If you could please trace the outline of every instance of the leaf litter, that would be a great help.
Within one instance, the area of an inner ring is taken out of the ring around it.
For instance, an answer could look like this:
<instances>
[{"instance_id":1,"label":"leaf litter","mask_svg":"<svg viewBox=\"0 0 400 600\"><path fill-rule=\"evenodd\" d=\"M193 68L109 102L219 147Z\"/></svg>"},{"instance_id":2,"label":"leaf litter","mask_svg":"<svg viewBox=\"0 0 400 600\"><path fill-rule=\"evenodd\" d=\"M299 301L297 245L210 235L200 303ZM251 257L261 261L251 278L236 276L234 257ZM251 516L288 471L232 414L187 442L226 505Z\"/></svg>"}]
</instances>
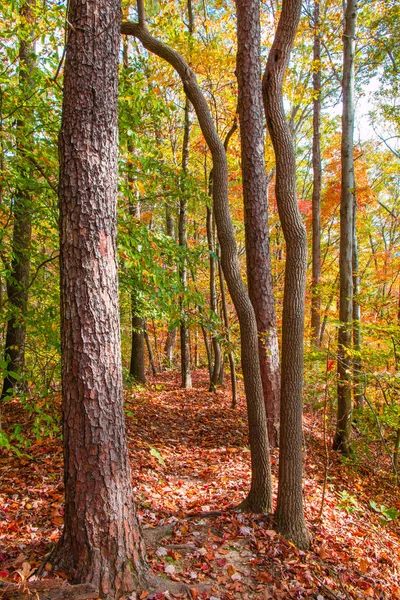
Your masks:
<instances>
[{"instance_id":1,"label":"leaf litter","mask_svg":"<svg viewBox=\"0 0 400 600\"><path fill-rule=\"evenodd\" d=\"M400 599L400 543L398 518L383 525L373 503L400 509L399 495L382 463L379 447L371 451L368 464L355 466L341 461L333 452L329 452L329 466L323 511L319 519L326 459L322 433L321 415L306 412L304 419L305 441L304 489L307 520L313 535L312 547L307 553L300 551L275 532L272 515L243 514L236 509L245 496L250 484L250 455L247 439L245 406L242 394L237 411L231 409L229 389L222 388L213 393L207 392L207 377L204 371L195 371L193 390L179 389L179 375L169 371L161 374L145 387L129 389L126 394L128 441L138 513L147 545L149 563L154 573L164 578L186 583L188 594L140 592L136 598L195 598L212 600L327 599ZM33 441L28 454L18 457L3 449L0 454L0 581L18 582L29 577L41 563L61 533L63 518L62 450L59 438ZM4 405L4 427L28 418L16 402ZM272 451L273 484L276 495L278 452Z\"/></svg>"}]
</instances>

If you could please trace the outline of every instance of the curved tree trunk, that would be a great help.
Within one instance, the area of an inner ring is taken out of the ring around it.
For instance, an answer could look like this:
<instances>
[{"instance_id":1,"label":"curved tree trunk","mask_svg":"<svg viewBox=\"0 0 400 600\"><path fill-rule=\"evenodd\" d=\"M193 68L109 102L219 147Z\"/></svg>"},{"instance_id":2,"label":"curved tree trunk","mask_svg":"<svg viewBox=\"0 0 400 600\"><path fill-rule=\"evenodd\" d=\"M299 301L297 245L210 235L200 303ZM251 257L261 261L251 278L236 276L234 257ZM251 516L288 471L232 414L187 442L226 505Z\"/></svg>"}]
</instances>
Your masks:
<instances>
[{"instance_id":1,"label":"curved tree trunk","mask_svg":"<svg viewBox=\"0 0 400 600\"><path fill-rule=\"evenodd\" d=\"M286 253L282 333L281 396L280 448L278 496L276 516L278 530L300 548L308 548L310 536L305 523L303 507L302 484L303 463L302 458L302 403L303 369L304 313L307 259L307 241L305 229L298 208L296 194L296 168L294 144L284 112L282 87L285 74L300 18L301 0L283 0L282 11L272 47L270 51L263 80L264 101L267 123L276 158L276 195L279 215L286 244Z\"/></svg>"},{"instance_id":2,"label":"curved tree trunk","mask_svg":"<svg viewBox=\"0 0 400 600\"><path fill-rule=\"evenodd\" d=\"M62 126L60 136L60 229L62 380L65 503L64 528L61 539L48 559L54 568L64 571L72 582L89 582L99 589L101 598L118 598L129 595L140 584L146 585L147 565L134 505L123 410L116 245L116 210L118 151L117 105L121 7L119 0L93 0L89 10L86 0L74 0L69 6L68 21L70 25L66 54Z\"/></svg>"},{"instance_id":3,"label":"curved tree trunk","mask_svg":"<svg viewBox=\"0 0 400 600\"><path fill-rule=\"evenodd\" d=\"M338 349L338 359L337 363L338 381L337 393L338 397L337 422L333 448L348 456L351 451L350 443L351 431L352 401L352 360L351 356L352 342L353 296L353 274L352 270L353 252L353 218L355 186L353 148L354 126L354 68L357 1L349 0L345 5L345 25L343 39L343 78L342 83L343 99L341 156L342 164L342 179L340 221L340 255L339 259L340 285Z\"/></svg>"},{"instance_id":4,"label":"curved tree trunk","mask_svg":"<svg viewBox=\"0 0 400 600\"><path fill-rule=\"evenodd\" d=\"M237 57L238 109L240 120L242 172L245 219L245 231L248 291L256 316L259 340L259 356L270 445L277 448L279 440L280 381L278 338L277 334L269 242L267 182L264 154L263 108L261 80L259 0L236 0L238 50Z\"/></svg>"},{"instance_id":5,"label":"curved tree trunk","mask_svg":"<svg viewBox=\"0 0 400 600\"><path fill-rule=\"evenodd\" d=\"M241 276L237 250L229 208L228 191L228 171L225 148L218 135L206 100L193 72L181 55L152 36L145 27L143 17L143 3L139 0L138 5L141 17L140 24L132 23L122 23L122 33L134 35L142 42L146 49L156 54L171 64L181 77L185 91L195 110L202 132L213 157L213 202L218 238L221 250L221 261L228 288L239 318L241 337L241 357L248 412L252 472L251 487L246 503L247 507L254 512L268 512L271 508L271 482L269 448L263 394L258 355L258 332L253 308Z\"/></svg>"},{"instance_id":6,"label":"curved tree trunk","mask_svg":"<svg viewBox=\"0 0 400 600\"><path fill-rule=\"evenodd\" d=\"M223 315L224 325L226 332L226 338L229 348L230 346L229 319L226 299L225 286L224 279L220 261L218 261L219 275L221 294L222 313ZM231 383L232 405L233 409L237 408L237 386L236 369L234 353L230 347L228 355L230 368Z\"/></svg>"},{"instance_id":7,"label":"curved tree trunk","mask_svg":"<svg viewBox=\"0 0 400 600\"><path fill-rule=\"evenodd\" d=\"M25 366L26 315L27 311L30 274L30 257L32 218L31 193L29 186L32 179L31 168L26 166L24 159L25 152L31 148L33 143L32 134L32 120L33 114L28 102L27 106L17 121L17 130L16 134L17 152L21 160L20 165L21 174L20 181L25 183L17 189L14 197L13 210L14 223L13 228L12 253L13 258L6 285L10 316L7 323L7 327L4 353L7 366L7 373L4 379L2 388L1 399L5 398L17 386ZM33 95L34 44L32 28L34 16L32 11L36 0L28 0L22 2L20 10L21 24L21 33L19 47L19 84L22 92L28 97ZM14 377L13 372L19 377Z\"/></svg>"}]
</instances>

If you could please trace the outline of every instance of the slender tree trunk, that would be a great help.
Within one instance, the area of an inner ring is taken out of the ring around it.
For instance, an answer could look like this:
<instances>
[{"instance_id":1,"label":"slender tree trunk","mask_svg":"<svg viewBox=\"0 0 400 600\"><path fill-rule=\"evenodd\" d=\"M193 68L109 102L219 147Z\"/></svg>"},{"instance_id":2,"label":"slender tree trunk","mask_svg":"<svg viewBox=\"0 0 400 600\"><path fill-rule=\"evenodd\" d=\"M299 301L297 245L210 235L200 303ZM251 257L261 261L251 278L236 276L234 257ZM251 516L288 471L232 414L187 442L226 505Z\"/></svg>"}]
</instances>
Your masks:
<instances>
[{"instance_id":1,"label":"slender tree trunk","mask_svg":"<svg viewBox=\"0 0 400 600\"><path fill-rule=\"evenodd\" d=\"M116 245L116 211L118 148L117 113L121 7L119 0L95 0L88 5L86 0L75 0L69 4L62 125L60 136L60 182L59 187L60 223L62 381L65 506L64 528L61 539L48 559L54 568L65 572L72 582L89 582L99 589L100 597L113 599L127 596L141 584L147 586L147 562L135 510L127 447L123 406Z\"/></svg>"},{"instance_id":2,"label":"slender tree trunk","mask_svg":"<svg viewBox=\"0 0 400 600\"><path fill-rule=\"evenodd\" d=\"M279 355L269 243L267 184L264 155L263 108L261 78L259 0L236 0L238 49L237 58L238 100L238 109L240 121L242 172L245 219L247 274L249 294L256 316L258 332L260 365L270 445L277 448L279 440L280 380Z\"/></svg>"},{"instance_id":3,"label":"slender tree trunk","mask_svg":"<svg viewBox=\"0 0 400 600\"><path fill-rule=\"evenodd\" d=\"M144 345L145 341L144 334L144 319L138 312L138 306L136 289L131 292L131 313L132 317L131 340L131 357L129 374L133 381L142 384L146 383L145 368L145 358Z\"/></svg>"},{"instance_id":4,"label":"slender tree trunk","mask_svg":"<svg viewBox=\"0 0 400 600\"><path fill-rule=\"evenodd\" d=\"M188 389L192 387L189 352L189 335L187 325L187 320L184 308L183 298L180 302L181 310L180 337L181 363L181 384L183 388ZM182 153L182 167L183 177L186 177L188 169L190 130L190 102L186 97L184 119L184 135ZM180 198L179 225L179 244L183 249L187 248L186 234L187 214L187 202L185 190L183 188ZM186 259L182 256L182 263L180 267L180 276L183 293L184 294L187 287L187 272Z\"/></svg>"},{"instance_id":5,"label":"slender tree trunk","mask_svg":"<svg viewBox=\"0 0 400 600\"><path fill-rule=\"evenodd\" d=\"M33 112L28 99L26 108L22 109L18 119L16 136L17 154L20 160L20 182L13 199L13 211L14 223L13 228L12 251L13 258L6 284L9 303L9 317L7 323L4 357L7 364L7 373L4 379L2 389L1 400L13 392L14 388L22 387L21 382L25 366L26 318L28 302L28 294L30 275L30 260L32 217L32 193L30 188L32 181L31 167L27 166L25 153L31 151L33 144L32 124ZM21 32L19 42L19 84L21 92L29 98L33 94L34 84L32 77L35 63L34 58L34 35L32 31L34 19L33 10L36 0L24 0L21 5L20 11L21 25Z\"/></svg>"},{"instance_id":6,"label":"slender tree trunk","mask_svg":"<svg viewBox=\"0 0 400 600\"><path fill-rule=\"evenodd\" d=\"M223 315L224 325L226 333L226 338L228 347L230 348L229 319L226 298L224 279L220 260L218 261L219 273L220 286L221 294L221 300ZM232 394L232 408L237 408L237 383L236 372L235 359L233 351L229 349L228 355L230 367L231 382Z\"/></svg>"},{"instance_id":7,"label":"slender tree trunk","mask_svg":"<svg viewBox=\"0 0 400 600\"><path fill-rule=\"evenodd\" d=\"M313 22L314 32L313 55L313 89L314 93L313 100L313 131L312 154L313 183L312 202L312 276L311 299L311 335L313 343L316 347L320 347L321 313L320 281L321 271L321 195L322 178L321 155L320 140L321 136L320 132L321 120L321 51L320 28L320 9L319 0L315 0Z\"/></svg>"},{"instance_id":8,"label":"slender tree trunk","mask_svg":"<svg viewBox=\"0 0 400 600\"><path fill-rule=\"evenodd\" d=\"M263 80L264 101L267 123L276 158L276 195L279 215L286 244L286 254L282 330L281 402L279 478L276 517L278 530L300 548L308 548L310 536L305 523L303 507L302 482L303 461L302 456L302 404L303 370L304 314L307 256L307 237L298 208L296 194L296 168L294 144L284 112L282 90L284 77L300 18L301 0L283 0L282 10L274 40L268 59Z\"/></svg>"},{"instance_id":9,"label":"slender tree trunk","mask_svg":"<svg viewBox=\"0 0 400 600\"><path fill-rule=\"evenodd\" d=\"M134 35L142 42L146 49L156 54L171 64L180 75L186 93L196 112L201 129L213 157L213 202L218 238L221 250L221 262L229 290L238 315L240 326L242 367L247 401L252 472L251 487L246 502L247 508L255 512L268 512L271 508L271 481L269 449L262 385L259 366L257 327L253 308L241 276L237 250L232 222L229 209L228 186L228 169L225 148L218 135L206 100L193 72L181 55L149 34L142 18L140 24L132 23L122 23L122 33ZM138 0L139 12L143 15L143 1Z\"/></svg>"},{"instance_id":10,"label":"slender tree trunk","mask_svg":"<svg viewBox=\"0 0 400 600\"><path fill-rule=\"evenodd\" d=\"M186 184L185 180L188 174L190 139L190 129L191 125L190 120L191 105L189 100L186 96L185 102L184 117L184 133L182 151L182 163L183 187L180 197L179 222L179 245L186 250L187 246L186 228L187 226L187 209ZM181 354L181 386L186 389L190 389L192 385L190 362L189 334L187 326L187 319L184 308L184 301L181 300L180 346ZM183 257L180 269L180 277L184 295L187 285L187 269L185 256ZM191 0L188 0L189 32L190 37L193 33L193 16Z\"/></svg>"},{"instance_id":11,"label":"slender tree trunk","mask_svg":"<svg viewBox=\"0 0 400 600\"><path fill-rule=\"evenodd\" d=\"M167 336L164 348L165 358L167 368L169 369L173 368L174 364L174 352L176 341L177 332L177 328L173 327L168 329ZM175 222L174 217L169 203L167 200L165 208L166 212L165 214L166 218L166 231L167 235L173 239L175 239Z\"/></svg>"},{"instance_id":12,"label":"slender tree trunk","mask_svg":"<svg viewBox=\"0 0 400 600\"><path fill-rule=\"evenodd\" d=\"M343 99L341 156L342 166L342 179L340 221L340 254L339 261L340 283L339 318L340 323L338 335L338 359L337 363L338 381L337 393L338 397L337 422L333 448L341 452L345 455L349 455L351 451L350 439L351 435L352 399L352 360L351 356L352 342L353 296L353 274L352 270L353 252L353 216L355 197L354 161L353 154L354 118L354 69L357 2L353 0L348 0L345 4L345 22L343 40L343 78L342 83Z\"/></svg>"},{"instance_id":13,"label":"slender tree trunk","mask_svg":"<svg viewBox=\"0 0 400 600\"><path fill-rule=\"evenodd\" d=\"M353 360L354 382L354 402L356 407L361 408L365 405L364 393L363 372L362 359L361 355L362 349L361 322L361 308L358 300L358 296L360 292L360 286L359 263L357 235L357 201L354 197L353 216L353 246L352 250L353 254L352 261L353 283L353 342L354 356Z\"/></svg>"},{"instance_id":14,"label":"slender tree trunk","mask_svg":"<svg viewBox=\"0 0 400 600\"><path fill-rule=\"evenodd\" d=\"M150 340L147 329L146 322L144 322L144 336L147 349L149 358L149 361L153 376L157 376L157 369Z\"/></svg>"},{"instance_id":15,"label":"slender tree trunk","mask_svg":"<svg viewBox=\"0 0 400 600\"><path fill-rule=\"evenodd\" d=\"M210 274L210 311L215 314L215 319L218 319L218 306L217 299L216 276L216 262L215 243L213 227L213 217L211 209L207 206L207 237L209 254ZM211 338L214 360L211 374L209 392L215 392L218 384L221 366L221 350L214 328ZM211 179L210 187L212 188L212 181Z\"/></svg>"}]
</instances>

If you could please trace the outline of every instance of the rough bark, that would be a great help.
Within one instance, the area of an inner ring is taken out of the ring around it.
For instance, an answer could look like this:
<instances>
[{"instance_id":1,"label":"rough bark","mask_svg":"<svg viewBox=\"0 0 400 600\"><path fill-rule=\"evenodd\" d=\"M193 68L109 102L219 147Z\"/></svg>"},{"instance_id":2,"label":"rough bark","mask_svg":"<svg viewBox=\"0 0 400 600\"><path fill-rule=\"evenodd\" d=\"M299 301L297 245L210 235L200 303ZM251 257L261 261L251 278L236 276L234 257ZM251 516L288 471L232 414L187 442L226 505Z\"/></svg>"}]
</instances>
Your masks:
<instances>
[{"instance_id":1,"label":"rough bark","mask_svg":"<svg viewBox=\"0 0 400 600\"><path fill-rule=\"evenodd\" d=\"M313 25L314 29L313 54L314 65L313 66L313 130L312 153L313 186L312 197L312 274L311 297L311 335L312 341L316 347L320 347L321 313L321 301L319 288L321 272L321 196L322 177L320 135L321 119L321 50L320 27L320 13L319 0L315 0L314 5Z\"/></svg>"},{"instance_id":2,"label":"rough bark","mask_svg":"<svg viewBox=\"0 0 400 600\"><path fill-rule=\"evenodd\" d=\"M282 327L281 401L279 477L276 517L278 531L301 548L308 548L310 536L305 523L303 507L302 480L303 463L302 458L302 403L303 369L304 312L307 257L307 241L305 229L298 208L296 194L296 172L295 153L293 141L283 107L283 81L300 18L301 0L283 0L282 11L275 36L269 55L263 79L263 93L267 124L274 149L276 161L276 196L279 215L286 244L286 254Z\"/></svg>"},{"instance_id":3,"label":"rough bark","mask_svg":"<svg viewBox=\"0 0 400 600\"><path fill-rule=\"evenodd\" d=\"M4 354L7 365L7 371L3 383L1 400L13 392L14 388L19 387L25 364L26 320L30 271L30 256L32 221L32 193L30 189L32 178L31 167L27 167L27 162L24 158L25 153L31 149L33 144L32 133L32 125L33 111L28 102L17 120L16 136L17 154L20 160L20 181L25 182L16 189L13 201L13 213L14 221L13 228L12 251L13 257L6 284L9 307ZM22 93L29 97L33 94L34 84L32 78L35 61L34 60L33 8L36 0L27 0L22 3L20 10L21 24L21 33L19 43L19 85ZM18 378L14 377L13 373L18 374Z\"/></svg>"},{"instance_id":4,"label":"rough bark","mask_svg":"<svg viewBox=\"0 0 400 600\"><path fill-rule=\"evenodd\" d=\"M135 511L126 439L122 392L116 244L116 208L118 152L117 104L121 6L119 0L75 0L69 5L62 124L60 135L60 182L59 186L61 295L62 387L65 498L65 518L62 536L48 560L54 568L64 571L73 583L89 582L98 588L101 598L117 598L128 595L141 583L145 586L147 567L144 548Z\"/></svg>"},{"instance_id":5,"label":"rough bark","mask_svg":"<svg viewBox=\"0 0 400 600\"><path fill-rule=\"evenodd\" d=\"M134 35L141 41L145 48L171 64L178 73L183 83L185 91L195 110L202 132L213 157L213 204L221 255L222 267L232 300L234 304L239 318L241 337L241 357L248 413L252 474L250 491L246 501L247 508L255 512L265 512L271 509L271 482L269 450L263 395L258 356L258 335L254 311L245 286L241 277L236 244L229 208L228 189L228 170L225 149L217 133L207 102L192 70L180 54L155 38L149 33L142 18L138 23L122 23L122 33ZM144 6L139 0L138 6Z\"/></svg>"},{"instance_id":6,"label":"rough bark","mask_svg":"<svg viewBox=\"0 0 400 600\"><path fill-rule=\"evenodd\" d=\"M248 286L249 294L256 316L259 340L259 356L270 445L278 447L279 437L280 384L279 354L269 242L267 183L264 154L263 107L261 79L259 0L236 0L238 50L237 54L238 108L240 120L242 176L245 222L245 236Z\"/></svg>"},{"instance_id":7,"label":"rough bark","mask_svg":"<svg viewBox=\"0 0 400 600\"><path fill-rule=\"evenodd\" d=\"M353 0L349 0L345 6L345 20L343 40L343 71L342 86L343 98L341 155L342 177L340 216L340 252L339 261L340 283L339 311L338 354L337 366L338 380L337 392L338 400L336 433L332 447L345 455L349 455L351 451L352 381L352 360L351 356L352 342L353 296L353 274L352 270L353 252L353 214L355 198L354 160L353 155L354 120L354 69L357 2Z\"/></svg>"}]
</instances>

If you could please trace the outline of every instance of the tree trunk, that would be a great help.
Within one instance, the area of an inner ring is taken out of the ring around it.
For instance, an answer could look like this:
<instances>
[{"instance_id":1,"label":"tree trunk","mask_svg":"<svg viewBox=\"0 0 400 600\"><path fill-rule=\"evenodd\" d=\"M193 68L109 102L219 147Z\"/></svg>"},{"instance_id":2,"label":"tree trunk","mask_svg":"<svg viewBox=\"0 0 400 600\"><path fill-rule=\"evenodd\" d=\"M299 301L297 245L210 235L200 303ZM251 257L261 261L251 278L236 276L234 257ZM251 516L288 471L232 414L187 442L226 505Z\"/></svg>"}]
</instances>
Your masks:
<instances>
[{"instance_id":1,"label":"tree trunk","mask_svg":"<svg viewBox=\"0 0 400 600\"><path fill-rule=\"evenodd\" d=\"M144 337L148 353L150 366L152 371L153 376L157 376L157 369L156 364L154 358L153 352L149 335L147 329L146 322L144 322Z\"/></svg>"},{"instance_id":2,"label":"tree trunk","mask_svg":"<svg viewBox=\"0 0 400 600\"><path fill-rule=\"evenodd\" d=\"M189 335L187 327L187 320L185 312L183 298L180 302L181 312L180 335L181 365L181 386L186 389L191 389L192 385L191 376L189 350ZM189 153L190 131L190 102L186 97L184 119L184 135L182 151L182 166L183 178L187 176ZM186 232L187 216L187 202L185 189L182 189L180 197L179 226L179 244L183 249L187 248ZM186 257L181 257L180 276L183 295L187 287L187 274Z\"/></svg>"},{"instance_id":3,"label":"tree trunk","mask_svg":"<svg viewBox=\"0 0 400 600\"><path fill-rule=\"evenodd\" d=\"M33 110L29 105L28 100L26 108L22 109L17 122L16 138L17 154L20 160L20 181L25 183L17 188L13 200L13 214L14 220L12 246L12 262L6 285L9 304L9 317L7 323L4 357L7 364L7 371L3 383L1 399L7 397L17 387L22 387L20 382L24 372L25 362L26 320L30 274L30 258L32 219L32 197L30 187L32 180L31 167L27 167L27 161L23 159L26 151L31 151L33 143L32 134L32 127ZM22 93L28 98L33 95L34 86L33 73L35 63L34 56L33 10L36 0L25 0L20 7L21 31L19 43L19 85Z\"/></svg>"},{"instance_id":4,"label":"tree trunk","mask_svg":"<svg viewBox=\"0 0 400 600\"><path fill-rule=\"evenodd\" d=\"M224 279L223 275L220 261L218 261L219 273L221 296L221 300L224 324L225 329L226 333L225 333L228 346L230 349L229 319L226 298ZM229 349L228 357L229 359L231 380L232 398L232 407L233 409L237 408L237 383L236 372L235 359L233 351Z\"/></svg>"},{"instance_id":5,"label":"tree trunk","mask_svg":"<svg viewBox=\"0 0 400 600\"><path fill-rule=\"evenodd\" d=\"M362 366L362 358L361 354L362 350L361 321L361 308L358 300L358 296L360 292L360 286L359 263L357 235L357 201L355 197L353 208L353 240L352 255L353 291L353 341L354 355L353 360L354 382L354 402L356 407L361 408L365 405L364 392L364 388Z\"/></svg>"},{"instance_id":6,"label":"tree trunk","mask_svg":"<svg viewBox=\"0 0 400 600\"><path fill-rule=\"evenodd\" d=\"M145 357L144 346L145 342L144 335L144 320L142 316L138 314L138 307L136 290L133 290L131 294L131 316L132 320L131 337L131 351L130 370L129 372L131 379L137 383L144 384L146 383L145 369Z\"/></svg>"},{"instance_id":7,"label":"tree trunk","mask_svg":"<svg viewBox=\"0 0 400 600\"><path fill-rule=\"evenodd\" d=\"M218 308L216 282L216 260L213 225L213 217L211 209L207 206L207 237L209 254L210 274L210 309L212 313L214 313L216 321L218 318ZM215 325L213 323L213 332L211 338L214 360L211 374L209 392L215 392L218 385L221 366L221 349L214 329ZM210 192L212 188L212 178L210 175Z\"/></svg>"},{"instance_id":8,"label":"tree trunk","mask_svg":"<svg viewBox=\"0 0 400 600\"><path fill-rule=\"evenodd\" d=\"M354 67L357 2L353 0L348 0L345 6L345 22L343 40L343 77L342 84L343 98L341 155L342 169L341 203L340 214L340 255L339 260L340 282L338 350L338 359L337 363L338 383L337 392L338 398L337 421L336 432L332 448L341 452L345 455L349 455L351 451L350 439L351 435L352 399L352 360L351 356L352 342L353 296L353 275L352 271L353 249L353 213L355 198L354 162L353 153L354 117Z\"/></svg>"},{"instance_id":9,"label":"tree trunk","mask_svg":"<svg viewBox=\"0 0 400 600\"><path fill-rule=\"evenodd\" d=\"M261 80L259 0L236 0L238 49L237 57L238 109L240 121L242 173L245 220L245 232L248 288L250 298L254 308L257 322L260 365L270 446L278 447L279 437L280 375L279 366L279 354L269 244L267 182L264 155L263 108Z\"/></svg>"},{"instance_id":10,"label":"tree trunk","mask_svg":"<svg viewBox=\"0 0 400 600\"><path fill-rule=\"evenodd\" d=\"M143 17L139 23L122 23L122 33L134 35L142 42L146 49L156 54L171 64L180 75L186 93L196 112L201 129L213 157L213 204L221 255L222 266L229 290L238 315L240 326L242 367L247 401L252 472L251 487L246 502L247 508L255 512L268 512L271 508L271 479L268 438L258 355L258 335L254 311L241 276L237 250L232 222L229 209L228 186L228 169L225 148L218 135L206 100L193 72L181 55L152 36L145 26ZM143 2L138 0L139 12L143 15Z\"/></svg>"},{"instance_id":11,"label":"tree trunk","mask_svg":"<svg viewBox=\"0 0 400 600\"><path fill-rule=\"evenodd\" d=\"M276 517L278 530L300 548L307 548L311 539L304 518L302 490L302 473L303 469L302 452L302 403L303 369L304 314L307 256L307 237L298 208L296 196L296 168L294 144L284 112L282 90L284 77L300 18L301 0L283 0L282 11L272 47L270 51L263 80L264 101L267 123L276 158L276 196L279 215L286 244L286 254L282 330L281 402L279 478Z\"/></svg>"},{"instance_id":12,"label":"tree trunk","mask_svg":"<svg viewBox=\"0 0 400 600\"><path fill-rule=\"evenodd\" d=\"M311 336L313 344L318 348L320 345L321 315L320 279L321 273L321 196L322 177L321 156L320 140L321 110L321 51L320 28L320 13L319 0L315 0L313 22L314 31L313 58L314 62L313 67L313 130L312 153L313 184L312 199L312 274L311 297Z\"/></svg>"},{"instance_id":13,"label":"tree trunk","mask_svg":"<svg viewBox=\"0 0 400 600\"><path fill-rule=\"evenodd\" d=\"M118 153L117 107L121 6L119 0L94 0L89 6L85 0L75 0L69 5L62 124L60 136L60 232L62 380L65 510L64 528L62 537L48 560L54 568L65 572L71 581L93 583L102 598L118 598L129 595L139 584L146 585L147 562L134 505L123 410L116 244L116 208Z\"/></svg>"}]
</instances>

